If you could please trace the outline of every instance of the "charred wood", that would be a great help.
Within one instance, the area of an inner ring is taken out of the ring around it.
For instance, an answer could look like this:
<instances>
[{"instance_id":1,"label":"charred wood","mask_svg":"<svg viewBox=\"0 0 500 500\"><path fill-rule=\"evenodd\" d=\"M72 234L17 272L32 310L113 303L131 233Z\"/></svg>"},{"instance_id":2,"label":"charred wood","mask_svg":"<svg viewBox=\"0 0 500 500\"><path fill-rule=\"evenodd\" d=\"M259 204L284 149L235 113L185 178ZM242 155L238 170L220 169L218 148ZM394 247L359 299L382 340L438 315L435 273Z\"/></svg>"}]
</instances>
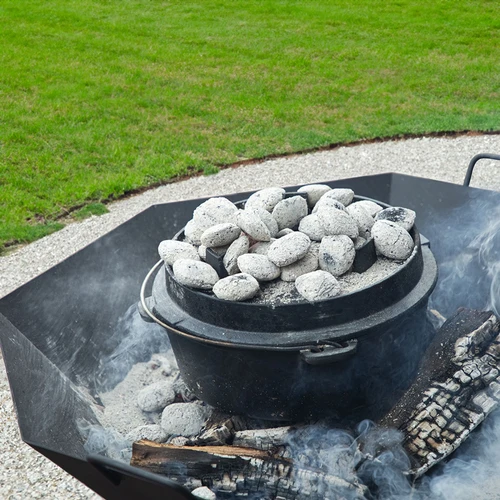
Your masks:
<instances>
[{"instance_id":1,"label":"charred wood","mask_svg":"<svg viewBox=\"0 0 500 500\"><path fill-rule=\"evenodd\" d=\"M286 426L284 427L262 429L252 429L240 431L235 433L233 441L234 446L253 448L261 450L271 450L277 447L288 445L290 438L290 434L294 428L291 426Z\"/></svg>"},{"instance_id":2,"label":"charred wood","mask_svg":"<svg viewBox=\"0 0 500 500\"><path fill-rule=\"evenodd\" d=\"M324 499L330 491L335 493L334 498L364 498L368 490L358 482L352 482L319 470L296 467L292 460L283 456L283 449L267 451L237 446L174 446L155 443L144 440L134 443L131 464L168 477L183 484L189 485L199 480L204 485L216 491L220 495L237 493L240 497L259 493L260 498L277 498L292 500L299 498Z\"/></svg>"},{"instance_id":3,"label":"charred wood","mask_svg":"<svg viewBox=\"0 0 500 500\"><path fill-rule=\"evenodd\" d=\"M415 381L394 407L379 423L383 426L399 428L404 436L404 446L413 461L411 474L418 477L455 450L500 402L500 340L498 319L490 312L483 312L461 309L441 327L424 355Z\"/></svg>"},{"instance_id":4,"label":"charred wood","mask_svg":"<svg viewBox=\"0 0 500 500\"><path fill-rule=\"evenodd\" d=\"M218 412L214 412L201 431L199 436L188 440L187 444L196 445L214 445L214 446L227 444L233 441L234 437L237 432L248 428L248 421L245 417L234 415L233 416Z\"/></svg>"}]
</instances>

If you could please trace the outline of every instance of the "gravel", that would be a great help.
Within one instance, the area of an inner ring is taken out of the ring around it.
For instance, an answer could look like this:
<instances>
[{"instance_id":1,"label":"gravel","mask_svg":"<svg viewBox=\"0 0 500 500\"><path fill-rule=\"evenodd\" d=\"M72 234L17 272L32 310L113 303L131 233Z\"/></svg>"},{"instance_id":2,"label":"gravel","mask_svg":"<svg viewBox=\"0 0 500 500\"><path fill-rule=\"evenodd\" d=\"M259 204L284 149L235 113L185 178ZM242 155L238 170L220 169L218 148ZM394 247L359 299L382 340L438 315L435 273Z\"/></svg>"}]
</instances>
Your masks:
<instances>
[{"instance_id":1,"label":"gravel","mask_svg":"<svg viewBox=\"0 0 500 500\"><path fill-rule=\"evenodd\" d=\"M458 137L431 138L427 137L397 141L378 142L336 148L331 150L270 160L223 170L215 176L202 176L162 186L108 205L110 213L70 224L62 230L33 243L13 250L0 258L0 296L4 296L58 263L153 204L253 190L286 183L290 185L311 183L392 172L462 184L468 163L474 155L484 152L498 153L500 149L500 134L487 135L472 134ZM97 495L21 441L5 372L4 368L0 372L0 464L0 498L20 499L25 498L48 498L56 500L79 499L99 499ZM483 159L475 169L471 186L500 190L500 178L497 174L498 162ZM397 266L397 262L379 260L376 265ZM341 276L339 281L346 292L346 284ZM363 272L363 279L367 280L371 277ZM294 283L283 283L292 287Z\"/></svg>"}]
</instances>

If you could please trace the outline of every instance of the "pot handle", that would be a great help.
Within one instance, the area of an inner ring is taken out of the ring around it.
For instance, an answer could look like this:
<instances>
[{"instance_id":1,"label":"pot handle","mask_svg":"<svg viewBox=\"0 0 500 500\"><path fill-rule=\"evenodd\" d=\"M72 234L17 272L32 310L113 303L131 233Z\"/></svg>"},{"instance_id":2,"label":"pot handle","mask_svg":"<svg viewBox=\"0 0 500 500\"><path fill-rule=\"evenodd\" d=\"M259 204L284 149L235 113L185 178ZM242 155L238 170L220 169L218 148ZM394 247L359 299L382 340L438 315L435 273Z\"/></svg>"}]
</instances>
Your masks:
<instances>
[{"instance_id":1,"label":"pot handle","mask_svg":"<svg viewBox=\"0 0 500 500\"><path fill-rule=\"evenodd\" d=\"M343 344L327 345L322 345L315 348L301 350L300 353L302 360L311 365L319 365L328 364L344 360L349 358L355 354L357 350L358 341L357 339L353 339L342 343Z\"/></svg>"},{"instance_id":2,"label":"pot handle","mask_svg":"<svg viewBox=\"0 0 500 500\"><path fill-rule=\"evenodd\" d=\"M153 323L156 321L150 316L152 315L151 311L154 307L154 299L151 295L150 297L144 297L144 302L146 305L146 307L143 306L143 300L138 301L137 306L137 310L142 320L148 323Z\"/></svg>"},{"instance_id":3,"label":"pot handle","mask_svg":"<svg viewBox=\"0 0 500 500\"><path fill-rule=\"evenodd\" d=\"M160 268L163 263L163 260L159 260L155 265L149 272L145 278L141 286L140 293L140 299L137 305L138 311L142 319L146 322L156 322L156 318L151 311L154 306L154 300L152 296L146 297L146 288L150 279L154 274Z\"/></svg>"}]
</instances>

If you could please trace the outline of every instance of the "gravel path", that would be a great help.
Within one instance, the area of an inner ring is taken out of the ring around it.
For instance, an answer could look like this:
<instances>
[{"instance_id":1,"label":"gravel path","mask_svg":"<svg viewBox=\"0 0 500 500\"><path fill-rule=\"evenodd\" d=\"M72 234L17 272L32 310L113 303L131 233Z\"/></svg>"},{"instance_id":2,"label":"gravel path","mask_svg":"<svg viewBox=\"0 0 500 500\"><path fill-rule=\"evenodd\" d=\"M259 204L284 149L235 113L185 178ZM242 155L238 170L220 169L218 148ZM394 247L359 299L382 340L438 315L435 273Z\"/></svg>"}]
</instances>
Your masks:
<instances>
[{"instance_id":1,"label":"gravel path","mask_svg":"<svg viewBox=\"0 0 500 500\"><path fill-rule=\"evenodd\" d=\"M56 264L153 204L257 189L271 185L282 186L331 180L390 172L396 172L461 184L470 158L479 153L500 153L500 135L477 135L451 138L425 138L341 147L334 150L272 160L224 170L215 176L199 177L153 189L144 193L109 205L110 213L71 224L62 230L0 258L0 298ZM22 442L20 438L3 362L0 362L0 498L11 499L41 498L60 499L95 499L100 498ZM483 160L476 168L472 181L473 186L500 191L500 163Z\"/></svg>"}]
</instances>

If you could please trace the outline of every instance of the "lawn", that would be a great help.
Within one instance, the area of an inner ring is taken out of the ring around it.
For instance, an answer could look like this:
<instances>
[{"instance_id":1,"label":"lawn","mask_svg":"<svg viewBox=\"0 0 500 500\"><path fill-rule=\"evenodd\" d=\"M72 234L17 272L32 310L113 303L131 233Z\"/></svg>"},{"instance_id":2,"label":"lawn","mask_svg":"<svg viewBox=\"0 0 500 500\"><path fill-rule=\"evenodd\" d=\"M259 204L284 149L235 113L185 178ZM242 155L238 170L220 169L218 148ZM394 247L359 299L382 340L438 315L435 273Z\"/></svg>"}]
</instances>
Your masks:
<instances>
[{"instance_id":1,"label":"lawn","mask_svg":"<svg viewBox=\"0 0 500 500\"><path fill-rule=\"evenodd\" d=\"M54 0L2 0L0 12L0 247L19 241L28 241L61 227L57 219L75 207L102 202L135 189L199 171L213 172L215 166L246 159L313 148L346 141L439 131L500 129L500 3L496 0L406 0L268 1Z\"/></svg>"}]
</instances>

